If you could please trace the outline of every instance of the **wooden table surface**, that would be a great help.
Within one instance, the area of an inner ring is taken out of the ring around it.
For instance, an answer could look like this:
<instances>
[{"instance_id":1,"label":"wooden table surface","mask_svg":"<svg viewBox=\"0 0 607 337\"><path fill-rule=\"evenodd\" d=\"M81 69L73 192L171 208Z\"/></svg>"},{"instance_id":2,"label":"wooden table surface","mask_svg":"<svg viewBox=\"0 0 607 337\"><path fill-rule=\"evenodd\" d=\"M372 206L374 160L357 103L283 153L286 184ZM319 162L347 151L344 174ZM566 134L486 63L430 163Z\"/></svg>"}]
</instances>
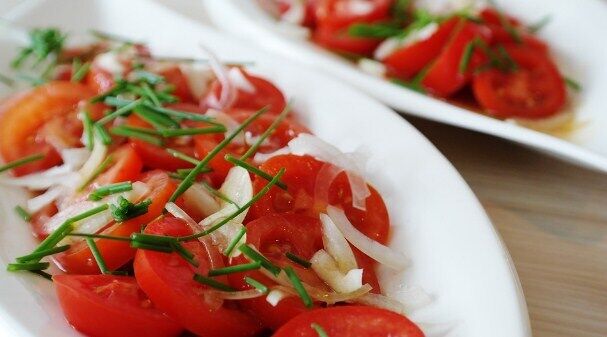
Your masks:
<instances>
[{"instance_id":1,"label":"wooden table surface","mask_svg":"<svg viewBox=\"0 0 607 337\"><path fill-rule=\"evenodd\" d=\"M505 241L516 266L526 297L534 337L607 337L607 174L602 174L581 168L500 139L415 118L406 117L412 124L423 132L454 165L472 188L480 200ZM160 0L166 5L192 18L203 21L208 20L201 5L201 1L185 0ZM3 9L21 0L1 0Z\"/></svg>"}]
</instances>

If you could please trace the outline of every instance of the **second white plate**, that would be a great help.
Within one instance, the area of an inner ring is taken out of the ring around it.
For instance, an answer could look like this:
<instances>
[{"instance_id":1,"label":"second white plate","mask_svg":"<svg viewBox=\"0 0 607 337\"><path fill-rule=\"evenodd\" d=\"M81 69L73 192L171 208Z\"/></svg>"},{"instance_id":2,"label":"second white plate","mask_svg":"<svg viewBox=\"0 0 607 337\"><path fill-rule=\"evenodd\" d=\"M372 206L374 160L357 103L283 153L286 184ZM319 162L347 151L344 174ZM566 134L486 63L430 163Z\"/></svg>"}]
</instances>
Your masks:
<instances>
[{"instance_id":1,"label":"second white plate","mask_svg":"<svg viewBox=\"0 0 607 337\"><path fill-rule=\"evenodd\" d=\"M361 71L356 66L300 37L288 33L271 17L260 8L254 0L204 1L214 23L229 32L249 39L272 50L309 65L319 68L364 91L397 110L417 116L493 135L535 148L580 165L607 172L607 135L604 131L607 127L607 110L604 103L604 94L607 90L607 68L603 65L607 57L607 48L601 39L607 30L607 3L599 0L586 0L572 1L568 0L496 1L500 7L527 22L536 22L548 14L552 20L541 32L541 37L548 41L560 67L565 74L579 81L584 89L573 97L570 109L576 116L578 127L560 138L488 117L412 91ZM425 0L425 2L445 2L448 0Z\"/></svg>"}]
</instances>

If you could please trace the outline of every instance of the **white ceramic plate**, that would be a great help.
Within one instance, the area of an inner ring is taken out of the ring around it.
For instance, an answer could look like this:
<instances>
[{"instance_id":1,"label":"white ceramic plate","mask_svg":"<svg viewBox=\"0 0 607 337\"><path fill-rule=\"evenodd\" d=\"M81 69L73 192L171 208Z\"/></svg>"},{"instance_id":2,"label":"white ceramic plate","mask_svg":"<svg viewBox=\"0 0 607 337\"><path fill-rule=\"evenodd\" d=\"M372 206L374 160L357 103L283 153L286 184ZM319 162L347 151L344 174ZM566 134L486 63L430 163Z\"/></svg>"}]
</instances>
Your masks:
<instances>
[{"instance_id":1,"label":"white ceramic plate","mask_svg":"<svg viewBox=\"0 0 607 337\"><path fill-rule=\"evenodd\" d=\"M354 65L300 37L288 33L277 25L276 21L261 9L254 0L211 0L205 2L215 25L230 32L249 39L298 61L317 67L366 92L388 105L400 111L421 117L497 136L530 146L587 167L607 171L607 135L604 131L607 127L607 110L603 102L604 94L607 90L607 68L603 65L607 57L607 48L603 36L607 29L607 2L596 0L571 0L496 1L500 7L527 22L536 22L548 14L552 20L541 32L541 37L548 41L562 71L582 84L583 90L573 97L571 106L567 108L575 113L579 127L560 138L488 117L415 92L363 72ZM446 2L452 0L423 0L427 3Z\"/></svg>"},{"instance_id":2,"label":"white ceramic plate","mask_svg":"<svg viewBox=\"0 0 607 337\"><path fill-rule=\"evenodd\" d=\"M479 203L463 180L439 152L413 128L395 113L364 95L333 80L279 58L248 48L245 42L226 37L148 1L99 0L95 1L42 1L13 15L10 19L22 26L42 26L55 25L73 32L79 32L93 28L149 42L154 52L165 55L201 56L197 47L199 43L209 46L225 59L255 61L253 70L276 81L295 102L296 110L308 112L301 119L320 136L345 150L364 146L371 155L370 179L383 194L390 210L394 229L392 246L409 254L414 264L405 274L393 275L384 270L380 272L381 283L389 293L404 284L422 286L436 299L431 305L411 313L411 317L429 329L429 336L438 336L437 329L452 328L453 336L480 337L519 337L530 336L526 307L516 274L507 252ZM42 336L65 337L78 335L64 321L50 282L33 275L22 273L7 273L2 266L0 273L0 319L15 336ZM23 203L25 197L21 191L4 189L0 190L0 260L3 266L14 258L31 250L35 245L27 226L14 215L14 203ZM14 50L13 44L5 39L0 42L1 60L9 60L5 52Z\"/></svg>"}]
</instances>

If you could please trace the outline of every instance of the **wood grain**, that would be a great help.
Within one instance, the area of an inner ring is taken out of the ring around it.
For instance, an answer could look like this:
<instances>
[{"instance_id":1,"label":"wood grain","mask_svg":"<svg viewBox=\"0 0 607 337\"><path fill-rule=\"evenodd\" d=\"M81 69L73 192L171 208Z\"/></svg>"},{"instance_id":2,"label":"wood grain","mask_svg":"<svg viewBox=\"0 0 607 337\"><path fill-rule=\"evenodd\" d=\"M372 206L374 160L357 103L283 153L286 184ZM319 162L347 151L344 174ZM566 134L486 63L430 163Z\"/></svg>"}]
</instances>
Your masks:
<instances>
[{"instance_id":1,"label":"wood grain","mask_svg":"<svg viewBox=\"0 0 607 337\"><path fill-rule=\"evenodd\" d=\"M512 256L525 293L533 331L534 337L606 337L607 331L607 175L580 168L529 149L492 137L435 123L407 117L410 122L426 135L457 168L481 201L503 238Z\"/></svg>"}]
</instances>

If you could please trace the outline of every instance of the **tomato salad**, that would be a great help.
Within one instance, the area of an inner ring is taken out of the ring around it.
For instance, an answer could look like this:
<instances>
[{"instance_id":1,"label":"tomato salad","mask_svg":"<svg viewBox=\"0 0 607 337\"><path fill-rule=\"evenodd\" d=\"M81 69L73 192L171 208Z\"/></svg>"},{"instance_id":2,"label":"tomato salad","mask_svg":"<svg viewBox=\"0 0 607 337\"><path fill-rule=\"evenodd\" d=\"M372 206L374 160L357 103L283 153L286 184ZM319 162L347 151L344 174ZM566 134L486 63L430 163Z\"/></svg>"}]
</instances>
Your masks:
<instances>
[{"instance_id":1,"label":"tomato salad","mask_svg":"<svg viewBox=\"0 0 607 337\"><path fill-rule=\"evenodd\" d=\"M464 106L499 119L517 119L540 121L563 114L567 100L566 83L578 90L579 85L561 75L551 55L547 44L535 35L541 25L525 26L517 19L505 14L495 7L472 6L458 10L449 10L436 14L422 8L416 8L412 1L404 0L259 0L262 5L282 20L305 27L312 41L317 44L357 62L361 69L411 89Z\"/></svg>"},{"instance_id":2,"label":"tomato salad","mask_svg":"<svg viewBox=\"0 0 607 337\"><path fill-rule=\"evenodd\" d=\"M391 228L388 212L380 193L363 179L364 170L353 154L344 153L317 137L299 123L283 93L272 82L249 71L243 64L222 64L209 51L207 60L152 56L144 44L97 32L97 42L81 47L66 47L64 34L55 29L37 29L31 32L31 46L23 48L11 65L18 76L34 84L0 103L0 153L6 164L0 167L0 172L12 171L12 176L0 175L0 185L27 188L32 195L25 205L17 205L14 210L31 224L33 234L41 241L37 248L8 265L7 270L36 273L53 281L66 320L80 332L95 337L140 336L168 337L192 334L205 337L286 336L424 336L419 327L404 316L404 305L382 294L375 270L379 263L397 271L405 268L408 258L386 246ZM51 276L50 263L56 264L63 271Z\"/></svg>"}]
</instances>

